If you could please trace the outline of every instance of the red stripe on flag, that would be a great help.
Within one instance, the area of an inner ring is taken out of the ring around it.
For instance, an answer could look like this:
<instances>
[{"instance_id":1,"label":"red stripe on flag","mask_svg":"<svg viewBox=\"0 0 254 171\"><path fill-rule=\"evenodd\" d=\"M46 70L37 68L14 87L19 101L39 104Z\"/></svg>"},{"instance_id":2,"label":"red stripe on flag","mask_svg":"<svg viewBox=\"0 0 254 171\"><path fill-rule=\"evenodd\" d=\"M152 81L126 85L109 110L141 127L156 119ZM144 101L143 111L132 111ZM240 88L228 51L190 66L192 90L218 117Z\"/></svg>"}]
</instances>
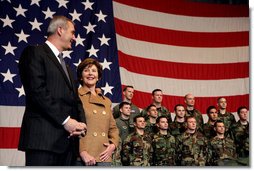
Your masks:
<instances>
[{"instance_id":1,"label":"red stripe on flag","mask_svg":"<svg viewBox=\"0 0 254 171\"><path fill-rule=\"evenodd\" d=\"M249 63L247 62L240 63L224 64L195 64L181 63L162 61L137 57L126 54L118 50L119 61L119 65L124 68L131 72L147 75L154 76L174 78L181 79L207 80L229 79L244 78L249 77Z\"/></svg>"},{"instance_id":2,"label":"red stripe on flag","mask_svg":"<svg viewBox=\"0 0 254 171\"><path fill-rule=\"evenodd\" d=\"M192 16L213 17L248 17L249 15L249 6L247 5L240 5L220 4L216 4L201 2L192 2L188 0L155 0L157 1L151 0L115 0L113 1L121 3L123 4L140 8L143 8L149 10L158 11L168 13L183 15Z\"/></svg>"},{"instance_id":3,"label":"red stripe on flag","mask_svg":"<svg viewBox=\"0 0 254 171\"><path fill-rule=\"evenodd\" d=\"M115 18L115 25L117 33L118 34L128 38L151 42L155 43L180 46L197 47L224 47L245 46L249 46L249 31L237 32L218 32L214 33L206 32L192 32L180 31L165 29L158 28L147 26L135 24L128 22Z\"/></svg>"},{"instance_id":4,"label":"red stripe on flag","mask_svg":"<svg viewBox=\"0 0 254 171\"><path fill-rule=\"evenodd\" d=\"M245 95L229 96L222 96L227 99L228 107L227 105L227 110L231 112L236 112L238 107L242 106L243 104L245 107L248 103L247 108L249 108L249 94ZM144 108L148 106L152 102L151 97L151 93L142 92L135 90L133 100L132 98L132 103L139 107L140 108ZM211 105L217 106L217 98L219 97L195 97L195 108L201 111L201 113L205 114L206 113L206 109ZM175 104L185 104L184 101L184 95L182 96L177 96L165 95L164 93L163 98L163 102L162 104L167 107L170 111L171 112L173 112Z\"/></svg>"},{"instance_id":5,"label":"red stripe on flag","mask_svg":"<svg viewBox=\"0 0 254 171\"><path fill-rule=\"evenodd\" d=\"M0 148L17 148L18 146L20 132L20 128L6 127L0 127L0 140L1 138L0 144Z\"/></svg>"}]
</instances>

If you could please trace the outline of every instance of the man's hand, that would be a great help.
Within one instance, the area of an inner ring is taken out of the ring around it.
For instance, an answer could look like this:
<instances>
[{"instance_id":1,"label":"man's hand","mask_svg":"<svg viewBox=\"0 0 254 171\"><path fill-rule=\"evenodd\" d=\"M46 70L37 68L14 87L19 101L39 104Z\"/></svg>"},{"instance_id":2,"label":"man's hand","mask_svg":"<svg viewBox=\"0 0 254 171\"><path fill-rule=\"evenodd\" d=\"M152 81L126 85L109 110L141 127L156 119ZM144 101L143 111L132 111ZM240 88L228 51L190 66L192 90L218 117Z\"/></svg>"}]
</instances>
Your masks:
<instances>
[{"instance_id":1,"label":"man's hand","mask_svg":"<svg viewBox=\"0 0 254 171\"><path fill-rule=\"evenodd\" d=\"M74 119L70 118L64 125L65 130L69 132L70 134L70 136L85 136L86 130L86 124L81 122L78 122Z\"/></svg>"}]
</instances>

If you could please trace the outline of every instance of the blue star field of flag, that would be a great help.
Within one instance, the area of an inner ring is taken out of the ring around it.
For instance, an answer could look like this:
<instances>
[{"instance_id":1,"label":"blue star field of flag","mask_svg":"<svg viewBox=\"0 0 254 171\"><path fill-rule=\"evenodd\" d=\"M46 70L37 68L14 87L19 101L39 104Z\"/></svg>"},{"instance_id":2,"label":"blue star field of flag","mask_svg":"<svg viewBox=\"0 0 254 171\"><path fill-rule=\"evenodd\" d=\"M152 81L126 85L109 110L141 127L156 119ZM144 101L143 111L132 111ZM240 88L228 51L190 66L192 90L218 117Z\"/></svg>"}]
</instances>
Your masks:
<instances>
[{"instance_id":1,"label":"blue star field of flag","mask_svg":"<svg viewBox=\"0 0 254 171\"><path fill-rule=\"evenodd\" d=\"M103 65L103 75L97 86L101 88L105 96L109 97L113 103L117 103L122 100L121 93L121 84L119 70L113 14L112 0L87 0L83 1L79 0L21 0L1 0L0 3L0 105L15 106L23 106L25 103L25 96L22 84L21 84L18 71L18 66L19 58L23 49L29 45L43 44L46 40L46 33L49 22L54 15L63 15L71 19L74 21L76 30L76 40L71 51L65 51L64 56L66 63L70 66L74 73L76 73L76 69L79 63L85 58L89 57L97 59Z\"/></svg>"}]
</instances>

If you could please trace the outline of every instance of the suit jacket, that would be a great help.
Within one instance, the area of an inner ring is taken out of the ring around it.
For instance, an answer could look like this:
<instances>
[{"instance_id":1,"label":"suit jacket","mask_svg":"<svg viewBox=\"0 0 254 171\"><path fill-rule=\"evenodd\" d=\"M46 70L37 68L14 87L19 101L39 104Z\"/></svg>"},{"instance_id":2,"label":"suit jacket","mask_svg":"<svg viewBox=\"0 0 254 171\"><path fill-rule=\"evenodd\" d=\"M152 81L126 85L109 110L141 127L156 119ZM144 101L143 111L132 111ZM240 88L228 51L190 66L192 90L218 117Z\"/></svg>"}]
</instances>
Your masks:
<instances>
[{"instance_id":1,"label":"suit jacket","mask_svg":"<svg viewBox=\"0 0 254 171\"><path fill-rule=\"evenodd\" d=\"M76 86L69 68L67 67L69 73L70 81L68 79L61 65L47 44L36 46L29 46L23 51L19 61L19 71L22 84L23 84L26 96L26 106L21 128L19 144L18 149L23 151L30 150L41 150L52 151L57 153L61 153L65 152L73 140L79 142L73 138L67 138L69 134L64 128L62 124L68 116L79 121L85 122L85 116L81 101L79 99Z\"/></svg>"},{"instance_id":2,"label":"suit jacket","mask_svg":"<svg viewBox=\"0 0 254 171\"><path fill-rule=\"evenodd\" d=\"M80 139L80 152L85 150L91 155L96 158L96 162L103 162L98 158L100 158L99 154L103 152L107 148L102 143L113 143L117 148L119 141L119 132L112 114L111 107L111 101L100 93L96 96L92 95L88 88L81 87L78 91L81 100L86 113L87 125L87 131L86 136ZM113 158L109 158L106 162L111 162Z\"/></svg>"}]
</instances>

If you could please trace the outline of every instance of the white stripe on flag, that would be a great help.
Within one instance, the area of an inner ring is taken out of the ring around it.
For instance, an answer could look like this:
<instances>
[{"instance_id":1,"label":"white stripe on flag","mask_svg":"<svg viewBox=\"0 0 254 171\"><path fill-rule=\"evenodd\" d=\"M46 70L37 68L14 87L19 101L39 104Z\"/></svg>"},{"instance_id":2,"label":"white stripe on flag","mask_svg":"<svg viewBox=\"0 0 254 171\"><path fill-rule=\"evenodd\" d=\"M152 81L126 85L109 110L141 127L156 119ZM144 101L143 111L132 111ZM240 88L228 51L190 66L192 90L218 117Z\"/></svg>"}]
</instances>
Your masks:
<instances>
[{"instance_id":1,"label":"white stripe on flag","mask_svg":"<svg viewBox=\"0 0 254 171\"><path fill-rule=\"evenodd\" d=\"M11 166L24 166L25 164L25 153L17 150L18 149L0 149L0 165Z\"/></svg>"},{"instance_id":2,"label":"white stripe on flag","mask_svg":"<svg viewBox=\"0 0 254 171\"><path fill-rule=\"evenodd\" d=\"M117 34L117 42L118 50L128 55L140 57L148 59L152 59L164 61L201 64L201 63L210 64L214 64L245 62L249 61L249 46L239 47L235 47L213 48L205 48L189 47L185 47L166 45L148 42L136 40L128 38L122 36ZM158 51L160 53L158 56Z\"/></svg>"},{"instance_id":3,"label":"white stripe on flag","mask_svg":"<svg viewBox=\"0 0 254 171\"><path fill-rule=\"evenodd\" d=\"M0 106L0 127L21 127L22 120L25 108L24 106L19 106L21 107L15 106Z\"/></svg>"}]
</instances>

